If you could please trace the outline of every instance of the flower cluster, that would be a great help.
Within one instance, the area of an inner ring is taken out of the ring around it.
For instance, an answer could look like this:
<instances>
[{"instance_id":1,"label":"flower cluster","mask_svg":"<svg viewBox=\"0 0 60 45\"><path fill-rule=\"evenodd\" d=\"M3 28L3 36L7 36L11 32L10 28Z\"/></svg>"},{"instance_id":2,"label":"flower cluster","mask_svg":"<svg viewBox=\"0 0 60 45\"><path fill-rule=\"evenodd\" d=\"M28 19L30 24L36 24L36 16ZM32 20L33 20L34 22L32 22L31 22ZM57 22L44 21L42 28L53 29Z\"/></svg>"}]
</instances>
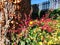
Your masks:
<instances>
[{"instance_id":1,"label":"flower cluster","mask_svg":"<svg viewBox=\"0 0 60 45\"><path fill-rule=\"evenodd\" d=\"M39 19L33 20L28 16L28 18L25 13L25 15L26 19L24 21L23 19L21 25L19 22L18 24L20 28L19 28L16 30L10 30L12 31L9 30L8 32L12 32L11 38L12 36L11 40L14 41L10 43L13 45L26 45L24 44L29 45L48 45L55 44L59 44L60 40L60 20L58 19L52 20L54 19L43 17L42 18L38 20ZM18 31L18 35L17 33ZM20 21L20 22L21 22L22 21Z\"/></svg>"}]
</instances>

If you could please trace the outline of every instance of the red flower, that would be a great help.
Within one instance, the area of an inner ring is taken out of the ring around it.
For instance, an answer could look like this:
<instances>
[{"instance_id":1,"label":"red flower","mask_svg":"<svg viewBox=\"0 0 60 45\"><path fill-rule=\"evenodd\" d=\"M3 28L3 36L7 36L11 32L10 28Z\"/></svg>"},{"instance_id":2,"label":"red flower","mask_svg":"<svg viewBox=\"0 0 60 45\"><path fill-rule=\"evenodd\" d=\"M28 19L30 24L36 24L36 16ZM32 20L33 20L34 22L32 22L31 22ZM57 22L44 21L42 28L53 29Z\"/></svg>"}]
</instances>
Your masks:
<instances>
[{"instance_id":1,"label":"red flower","mask_svg":"<svg viewBox=\"0 0 60 45\"><path fill-rule=\"evenodd\" d=\"M48 25L43 25L42 28L43 30L47 30Z\"/></svg>"},{"instance_id":2,"label":"red flower","mask_svg":"<svg viewBox=\"0 0 60 45\"><path fill-rule=\"evenodd\" d=\"M48 32L52 32L52 28L48 28L47 31Z\"/></svg>"},{"instance_id":3,"label":"red flower","mask_svg":"<svg viewBox=\"0 0 60 45\"><path fill-rule=\"evenodd\" d=\"M43 27L42 25L42 29L47 31L48 32L52 32L52 28L48 25L46 23Z\"/></svg>"}]
</instances>

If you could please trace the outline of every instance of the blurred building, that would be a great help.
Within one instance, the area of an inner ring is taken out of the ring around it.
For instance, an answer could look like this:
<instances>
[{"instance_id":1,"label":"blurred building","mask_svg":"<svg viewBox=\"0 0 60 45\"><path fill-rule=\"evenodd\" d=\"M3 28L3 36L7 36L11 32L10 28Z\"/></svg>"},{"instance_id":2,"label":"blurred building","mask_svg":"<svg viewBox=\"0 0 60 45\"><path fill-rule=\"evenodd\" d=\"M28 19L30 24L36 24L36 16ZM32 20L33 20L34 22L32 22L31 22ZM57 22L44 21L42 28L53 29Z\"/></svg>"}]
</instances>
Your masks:
<instances>
[{"instance_id":1,"label":"blurred building","mask_svg":"<svg viewBox=\"0 0 60 45\"><path fill-rule=\"evenodd\" d=\"M42 3L40 3L39 6L39 10L42 10Z\"/></svg>"},{"instance_id":2,"label":"blurred building","mask_svg":"<svg viewBox=\"0 0 60 45\"><path fill-rule=\"evenodd\" d=\"M45 10L49 9L50 3L49 1L45 1L47 2L43 2L42 5L42 9Z\"/></svg>"},{"instance_id":3,"label":"blurred building","mask_svg":"<svg viewBox=\"0 0 60 45\"><path fill-rule=\"evenodd\" d=\"M49 0L45 2L39 4L39 9L42 10L51 9L55 9L60 8L60 0Z\"/></svg>"},{"instance_id":4,"label":"blurred building","mask_svg":"<svg viewBox=\"0 0 60 45\"><path fill-rule=\"evenodd\" d=\"M59 4L58 5L58 0L48 0L50 3L50 9L57 9Z\"/></svg>"},{"instance_id":5,"label":"blurred building","mask_svg":"<svg viewBox=\"0 0 60 45\"><path fill-rule=\"evenodd\" d=\"M49 0L50 2L50 8L51 8L55 9L60 8L60 0Z\"/></svg>"},{"instance_id":6,"label":"blurred building","mask_svg":"<svg viewBox=\"0 0 60 45\"><path fill-rule=\"evenodd\" d=\"M58 0L58 8L60 8L60 0Z\"/></svg>"},{"instance_id":7,"label":"blurred building","mask_svg":"<svg viewBox=\"0 0 60 45\"><path fill-rule=\"evenodd\" d=\"M39 9L42 10L46 10L50 8L50 2L48 1L44 2L39 4Z\"/></svg>"}]
</instances>

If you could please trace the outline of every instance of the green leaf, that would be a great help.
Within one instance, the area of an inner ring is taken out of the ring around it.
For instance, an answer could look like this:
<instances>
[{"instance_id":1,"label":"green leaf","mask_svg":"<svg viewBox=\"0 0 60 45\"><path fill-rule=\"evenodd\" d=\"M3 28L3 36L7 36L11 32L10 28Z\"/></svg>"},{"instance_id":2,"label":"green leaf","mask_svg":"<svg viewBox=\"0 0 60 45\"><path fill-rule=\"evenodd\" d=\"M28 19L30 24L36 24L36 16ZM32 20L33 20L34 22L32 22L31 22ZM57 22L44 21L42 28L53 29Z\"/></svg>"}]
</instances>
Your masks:
<instances>
[{"instance_id":1,"label":"green leaf","mask_svg":"<svg viewBox=\"0 0 60 45\"><path fill-rule=\"evenodd\" d=\"M20 41L21 43L21 45L25 45L25 42L24 41Z\"/></svg>"},{"instance_id":2,"label":"green leaf","mask_svg":"<svg viewBox=\"0 0 60 45\"><path fill-rule=\"evenodd\" d=\"M51 39L48 38L45 38L47 42Z\"/></svg>"},{"instance_id":3,"label":"green leaf","mask_svg":"<svg viewBox=\"0 0 60 45\"><path fill-rule=\"evenodd\" d=\"M60 32L56 35L59 36L60 36Z\"/></svg>"},{"instance_id":4,"label":"green leaf","mask_svg":"<svg viewBox=\"0 0 60 45\"><path fill-rule=\"evenodd\" d=\"M12 45L14 45L13 42Z\"/></svg>"},{"instance_id":5,"label":"green leaf","mask_svg":"<svg viewBox=\"0 0 60 45\"><path fill-rule=\"evenodd\" d=\"M27 38L26 41L28 43L31 41L30 38Z\"/></svg>"}]
</instances>

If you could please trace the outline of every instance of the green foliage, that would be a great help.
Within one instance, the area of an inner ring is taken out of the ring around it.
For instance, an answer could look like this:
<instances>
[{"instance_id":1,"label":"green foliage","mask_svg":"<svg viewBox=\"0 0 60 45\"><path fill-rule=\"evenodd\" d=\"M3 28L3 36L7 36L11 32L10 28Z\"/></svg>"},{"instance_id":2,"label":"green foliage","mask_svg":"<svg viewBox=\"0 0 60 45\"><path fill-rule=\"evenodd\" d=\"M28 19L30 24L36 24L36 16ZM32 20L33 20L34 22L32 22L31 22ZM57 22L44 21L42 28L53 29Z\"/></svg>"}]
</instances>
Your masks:
<instances>
[{"instance_id":1,"label":"green foliage","mask_svg":"<svg viewBox=\"0 0 60 45\"><path fill-rule=\"evenodd\" d=\"M41 26L43 26L44 25L44 23L41 23L41 25L40 26L35 25L31 27L27 27L28 29L27 29L27 34L26 31L24 32L25 31L21 32L23 34L22 36L19 36L19 45L50 45L50 44L59 44L60 43L60 16L56 18L55 20L53 19L53 20L51 20L49 18L48 23L46 23L47 21L44 21L45 23L52 27L51 28L54 28L52 29L53 32L51 32L49 33L49 32L46 32L46 30L43 29L42 31L42 29ZM12 33L12 40L13 40L13 43L12 44L13 45L14 42L18 37L16 36ZM54 13L55 14L56 11ZM57 11L58 12L58 11ZM46 27L46 26L45 26ZM47 27L48 28L48 27ZM50 28L50 27L49 27ZM18 44L18 43L17 43Z\"/></svg>"},{"instance_id":2,"label":"green foliage","mask_svg":"<svg viewBox=\"0 0 60 45\"><path fill-rule=\"evenodd\" d=\"M60 36L60 32L58 32L57 35Z\"/></svg>"},{"instance_id":3,"label":"green foliage","mask_svg":"<svg viewBox=\"0 0 60 45\"><path fill-rule=\"evenodd\" d=\"M55 9L55 10L51 12L49 17L54 17L56 19L60 14L60 10L59 9Z\"/></svg>"}]
</instances>

